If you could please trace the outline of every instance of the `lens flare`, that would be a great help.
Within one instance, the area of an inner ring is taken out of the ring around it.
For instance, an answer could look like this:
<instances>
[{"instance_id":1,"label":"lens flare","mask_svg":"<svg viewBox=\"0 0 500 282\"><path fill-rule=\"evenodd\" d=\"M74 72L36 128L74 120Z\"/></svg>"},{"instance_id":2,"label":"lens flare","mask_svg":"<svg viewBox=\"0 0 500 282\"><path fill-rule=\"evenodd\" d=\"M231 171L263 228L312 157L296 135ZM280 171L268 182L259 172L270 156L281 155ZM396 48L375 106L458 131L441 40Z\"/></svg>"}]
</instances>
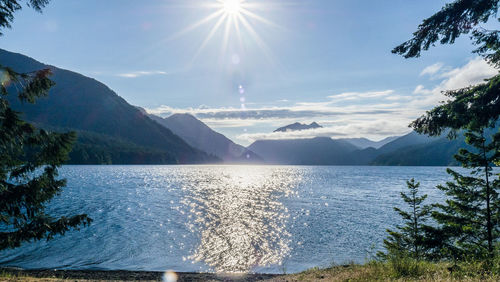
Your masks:
<instances>
[{"instance_id":1,"label":"lens flare","mask_svg":"<svg viewBox=\"0 0 500 282\"><path fill-rule=\"evenodd\" d=\"M163 276L163 281L166 282L177 282L178 280L178 276L174 271L168 270L170 271L166 271Z\"/></svg>"}]
</instances>

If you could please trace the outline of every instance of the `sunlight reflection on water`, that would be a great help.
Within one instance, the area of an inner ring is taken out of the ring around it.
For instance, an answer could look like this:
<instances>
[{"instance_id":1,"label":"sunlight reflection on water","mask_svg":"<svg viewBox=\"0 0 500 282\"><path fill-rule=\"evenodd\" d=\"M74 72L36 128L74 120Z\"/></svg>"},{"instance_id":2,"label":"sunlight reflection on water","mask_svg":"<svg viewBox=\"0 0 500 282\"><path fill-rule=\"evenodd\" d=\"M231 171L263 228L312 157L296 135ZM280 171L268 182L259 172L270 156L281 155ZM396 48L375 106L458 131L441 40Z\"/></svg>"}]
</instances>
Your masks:
<instances>
[{"instance_id":1,"label":"sunlight reflection on water","mask_svg":"<svg viewBox=\"0 0 500 282\"><path fill-rule=\"evenodd\" d=\"M247 272L254 267L275 264L281 264L283 259L290 254L290 234L286 227L290 216L287 209L280 200L296 193L293 188L301 181L301 176L296 171L271 169L264 167L253 167L243 166L235 169L223 170L219 173L209 173L200 171L197 181L189 182L182 188L186 194L181 203L193 217L187 223L191 232L199 234L200 242L192 255L187 258L194 261L202 261L210 266L217 272Z\"/></svg>"},{"instance_id":2,"label":"sunlight reflection on water","mask_svg":"<svg viewBox=\"0 0 500 282\"><path fill-rule=\"evenodd\" d=\"M381 250L383 240L387 235L386 230L400 223L400 218L392 207L403 205L399 194L406 186L406 181L412 177L421 182L422 192L428 194L429 204L441 199L440 192L434 185L450 180L444 167L319 167L297 166L63 166L60 176L68 179L68 186L50 204L47 211L55 216L87 213L95 220L91 226L59 236L50 241L42 241L26 244L19 248L0 252L0 265L30 269L80 269L164 271L168 269L178 272L213 272L295 273L314 267L327 267L333 262L341 264L351 262L362 263L375 251Z\"/></svg>"}]
</instances>

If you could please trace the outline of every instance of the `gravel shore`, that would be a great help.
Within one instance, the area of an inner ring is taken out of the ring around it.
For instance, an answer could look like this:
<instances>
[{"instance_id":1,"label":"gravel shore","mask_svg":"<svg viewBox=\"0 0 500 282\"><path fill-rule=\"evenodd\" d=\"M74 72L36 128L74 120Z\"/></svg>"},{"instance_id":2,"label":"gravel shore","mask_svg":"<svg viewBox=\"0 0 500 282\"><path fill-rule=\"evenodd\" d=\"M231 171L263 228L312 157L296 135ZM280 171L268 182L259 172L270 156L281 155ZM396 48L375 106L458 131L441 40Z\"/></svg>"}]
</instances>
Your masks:
<instances>
[{"instance_id":1,"label":"gravel shore","mask_svg":"<svg viewBox=\"0 0 500 282\"><path fill-rule=\"evenodd\" d=\"M116 270L110 271L88 270L50 270L46 269L32 270L26 270L14 268L0 268L0 280L4 279L8 280L17 281L17 278L27 277L32 278L46 278L65 279L75 281L81 280L86 281L173 281L243 281L241 282L268 280L282 275L270 274L225 274L205 273L183 272L178 273L168 272L134 271L128 271ZM23 279L18 280L23 282Z\"/></svg>"}]
</instances>

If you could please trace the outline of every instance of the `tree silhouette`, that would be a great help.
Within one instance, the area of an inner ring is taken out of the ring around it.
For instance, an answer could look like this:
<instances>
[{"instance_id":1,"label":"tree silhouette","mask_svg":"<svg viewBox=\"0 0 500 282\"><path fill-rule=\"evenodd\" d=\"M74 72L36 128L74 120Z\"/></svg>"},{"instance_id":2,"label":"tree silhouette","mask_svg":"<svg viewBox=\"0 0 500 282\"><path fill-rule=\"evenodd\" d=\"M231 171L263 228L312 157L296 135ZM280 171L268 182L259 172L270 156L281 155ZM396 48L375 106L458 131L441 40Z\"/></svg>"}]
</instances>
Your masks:
<instances>
[{"instance_id":1,"label":"tree silhouette","mask_svg":"<svg viewBox=\"0 0 500 282\"><path fill-rule=\"evenodd\" d=\"M18 113L11 109L7 100L7 95L16 95L24 103L34 103L38 97L47 95L48 91L54 84L49 78L51 71L46 69L28 73L18 73L7 67L2 66L0 62L0 196L0 249L19 247L24 242L33 240L50 239L59 234L63 234L72 228L77 228L82 225L90 224L91 220L86 214L65 217L55 218L45 213L46 204L56 195L61 192L61 188L65 186L66 181L58 178L58 168L65 161L73 143L77 136L73 133L56 133L38 129L26 122L21 120ZM13 20L13 13L21 8L19 1L11 0L0 0L0 28L8 28ZM27 4L39 12L50 0L30 0Z\"/></svg>"},{"instance_id":2,"label":"tree silhouette","mask_svg":"<svg viewBox=\"0 0 500 282\"><path fill-rule=\"evenodd\" d=\"M474 147L474 150L461 149L455 158L465 167L469 169L470 174L466 176L449 169L448 173L453 177L454 181L438 186L448 197L445 203L436 205L437 209L432 216L440 225L434 232L434 241L441 243L443 251L456 258L468 256L491 259L495 255L494 244L499 240L500 216L500 205L498 194L500 187L500 178L493 175L492 168L493 163L500 163L500 133L496 129L500 112L500 76L496 75L481 84L456 90L451 90L444 93L449 99L428 112L410 124L417 132L434 136L442 134L445 130L450 129L448 137L455 138L458 132L465 132L466 142ZM444 6L440 11L423 21L411 39L393 49L393 53L402 55L406 58L419 57L421 53L437 43L444 44L452 44L460 35L469 34L477 48L474 52L484 57L486 61L496 68L500 68L500 31L484 29L481 25L493 19L497 14L499 0L457 0Z\"/></svg>"},{"instance_id":3,"label":"tree silhouette","mask_svg":"<svg viewBox=\"0 0 500 282\"><path fill-rule=\"evenodd\" d=\"M401 198L409 207L406 211L399 208L393 208L403 218L404 226L397 226L397 231L389 230L388 228L389 237L384 240L384 245L388 253L379 253L379 256L387 258L391 256L395 257L402 256L404 257L409 256L416 259L420 259L426 257L429 249L425 241L425 231L427 227L424 223L430 218L431 206L422 204L428 196L426 195L420 195L419 190L420 183L416 182L413 178L407 182L408 193L401 192Z\"/></svg>"}]
</instances>

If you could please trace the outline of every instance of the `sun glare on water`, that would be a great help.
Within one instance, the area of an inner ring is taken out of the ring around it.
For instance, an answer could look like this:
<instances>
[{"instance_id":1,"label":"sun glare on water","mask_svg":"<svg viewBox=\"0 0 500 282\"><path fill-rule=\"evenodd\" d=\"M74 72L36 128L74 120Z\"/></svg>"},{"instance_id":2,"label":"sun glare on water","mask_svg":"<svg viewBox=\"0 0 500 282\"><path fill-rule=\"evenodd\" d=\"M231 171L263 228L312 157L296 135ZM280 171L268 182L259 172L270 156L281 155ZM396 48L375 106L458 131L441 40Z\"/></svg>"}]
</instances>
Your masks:
<instances>
[{"instance_id":1,"label":"sun glare on water","mask_svg":"<svg viewBox=\"0 0 500 282\"><path fill-rule=\"evenodd\" d=\"M291 252L291 236L288 231L290 216L287 208L282 201L287 198L294 197L296 184L301 181L302 176L286 168L250 167L243 167L222 168L212 171L200 169L191 183L187 183L181 188L185 196L180 202L179 210L188 215L187 227L193 234L199 234L199 243L187 259L197 262L203 262L212 268L216 273L246 273L260 266L281 265Z\"/></svg>"}]
</instances>

